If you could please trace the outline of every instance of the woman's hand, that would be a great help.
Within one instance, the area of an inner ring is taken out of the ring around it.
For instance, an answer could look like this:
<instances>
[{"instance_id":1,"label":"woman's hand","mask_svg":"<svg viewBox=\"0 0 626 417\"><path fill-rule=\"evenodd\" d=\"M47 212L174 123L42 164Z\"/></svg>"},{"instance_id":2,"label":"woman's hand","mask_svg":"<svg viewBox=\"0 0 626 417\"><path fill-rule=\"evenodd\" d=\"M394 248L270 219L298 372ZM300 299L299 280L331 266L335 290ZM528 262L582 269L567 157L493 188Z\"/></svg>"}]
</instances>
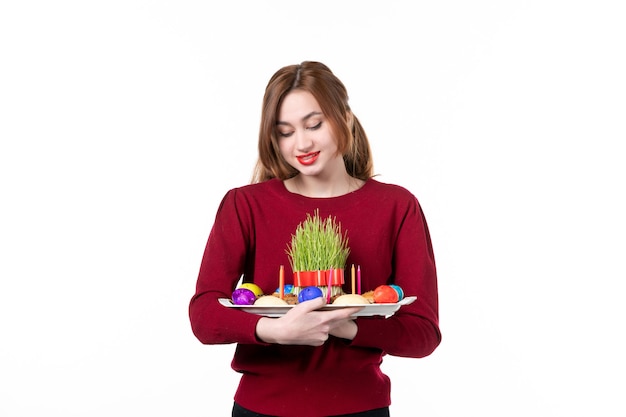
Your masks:
<instances>
[{"instance_id":1,"label":"woman's hand","mask_svg":"<svg viewBox=\"0 0 626 417\"><path fill-rule=\"evenodd\" d=\"M320 346L327 340L330 335L352 340L357 332L357 325L350 316L359 311L360 307L336 309L331 311L314 311L326 305L322 298L316 298L298 304L282 317L276 319L264 317L257 322L256 333L258 338L267 343L274 343L286 345L303 345Z\"/></svg>"}]
</instances>

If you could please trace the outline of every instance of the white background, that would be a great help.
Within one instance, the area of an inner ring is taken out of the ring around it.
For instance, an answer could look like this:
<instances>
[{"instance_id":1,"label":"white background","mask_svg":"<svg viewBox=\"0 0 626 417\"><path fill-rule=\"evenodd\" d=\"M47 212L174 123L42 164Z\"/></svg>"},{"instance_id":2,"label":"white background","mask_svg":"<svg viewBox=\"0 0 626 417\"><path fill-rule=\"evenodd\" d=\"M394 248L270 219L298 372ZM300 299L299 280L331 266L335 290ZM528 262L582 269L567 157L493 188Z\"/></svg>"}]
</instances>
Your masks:
<instances>
[{"instance_id":1,"label":"white background","mask_svg":"<svg viewBox=\"0 0 626 417\"><path fill-rule=\"evenodd\" d=\"M439 269L442 344L432 356L419 360L387 357L383 366L392 379L393 416L626 416L624 307L625 251L624 153L626 102L626 15L621 1L236 1L3 1L0 7L0 332L0 416L228 416L238 377L229 367L233 346L202 346L192 335L186 314L204 246L219 202L227 189L248 183L255 158L261 99L267 80L280 66L316 59L329 65L348 87L352 107L369 134L380 180L406 186L420 199L430 226Z\"/></svg>"}]
</instances>

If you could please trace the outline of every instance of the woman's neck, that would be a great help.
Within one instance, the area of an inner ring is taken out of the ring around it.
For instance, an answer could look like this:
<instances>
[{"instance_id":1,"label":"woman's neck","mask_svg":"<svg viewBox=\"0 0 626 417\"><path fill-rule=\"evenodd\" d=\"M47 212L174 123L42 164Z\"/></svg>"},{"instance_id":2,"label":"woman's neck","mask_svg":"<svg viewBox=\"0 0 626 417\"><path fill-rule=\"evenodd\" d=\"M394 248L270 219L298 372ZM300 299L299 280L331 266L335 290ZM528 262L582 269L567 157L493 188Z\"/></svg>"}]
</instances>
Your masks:
<instances>
[{"instance_id":1,"label":"woman's neck","mask_svg":"<svg viewBox=\"0 0 626 417\"><path fill-rule=\"evenodd\" d=\"M329 179L324 179L316 177L304 176L299 174L294 177L284 181L285 186L289 192L313 198L328 198L341 196L357 190L363 186L364 181L350 176L346 173L335 178Z\"/></svg>"}]
</instances>

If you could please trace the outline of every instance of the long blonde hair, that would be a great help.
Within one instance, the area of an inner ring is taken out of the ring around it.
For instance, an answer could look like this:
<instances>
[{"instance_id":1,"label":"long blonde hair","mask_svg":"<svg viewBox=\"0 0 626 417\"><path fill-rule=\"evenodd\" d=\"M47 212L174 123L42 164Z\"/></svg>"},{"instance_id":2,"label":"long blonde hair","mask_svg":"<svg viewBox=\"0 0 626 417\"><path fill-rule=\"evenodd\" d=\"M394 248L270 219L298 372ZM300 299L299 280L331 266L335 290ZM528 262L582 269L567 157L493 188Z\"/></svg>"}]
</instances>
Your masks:
<instances>
[{"instance_id":1,"label":"long blonde hair","mask_svg":"<svg viewBox=\"0 0 626 417\"><path fill-rule=\"evenodd\" d=\"M326 65L318 62L305 61L300 64L283 67L272 76L266 88L263 100L258 146L258 160L254 169L252 181L254 183L276 178L284 180L294 176L299 172L284 160L279 150L277 128L278 113L284 97L290 92L297 89L311 93L317 101L328 121L337 141L338 151L342 154L348 174L363 181L373 177L373 162L369 142L364 130L358 119L352 113L348 104L348 95L345 86L331 71Z\"/></svg>"}]
</instances>

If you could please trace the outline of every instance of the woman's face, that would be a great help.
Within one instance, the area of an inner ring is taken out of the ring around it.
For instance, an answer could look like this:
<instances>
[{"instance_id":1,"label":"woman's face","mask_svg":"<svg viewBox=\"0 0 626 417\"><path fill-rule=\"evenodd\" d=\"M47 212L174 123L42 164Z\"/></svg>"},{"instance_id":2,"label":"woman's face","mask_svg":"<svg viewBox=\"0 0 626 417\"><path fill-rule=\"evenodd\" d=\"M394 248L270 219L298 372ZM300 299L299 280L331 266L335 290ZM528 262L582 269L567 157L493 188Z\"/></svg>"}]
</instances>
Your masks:
<instances>
[{"instance_id":1,"label":"woman's face","mask_svg":"<svg viewBox=\"0 0 626 417\"><path fill-rule=\"evenodd\" d=\"M330 126L317 101L308 91L294 90L286 95L278 113L277 127L280 151L284 159L302 175L311 176L326 176L331 175L338 169L345 169L342 157L338 152L337 144Z\"/></svg>"}]
</instances>

